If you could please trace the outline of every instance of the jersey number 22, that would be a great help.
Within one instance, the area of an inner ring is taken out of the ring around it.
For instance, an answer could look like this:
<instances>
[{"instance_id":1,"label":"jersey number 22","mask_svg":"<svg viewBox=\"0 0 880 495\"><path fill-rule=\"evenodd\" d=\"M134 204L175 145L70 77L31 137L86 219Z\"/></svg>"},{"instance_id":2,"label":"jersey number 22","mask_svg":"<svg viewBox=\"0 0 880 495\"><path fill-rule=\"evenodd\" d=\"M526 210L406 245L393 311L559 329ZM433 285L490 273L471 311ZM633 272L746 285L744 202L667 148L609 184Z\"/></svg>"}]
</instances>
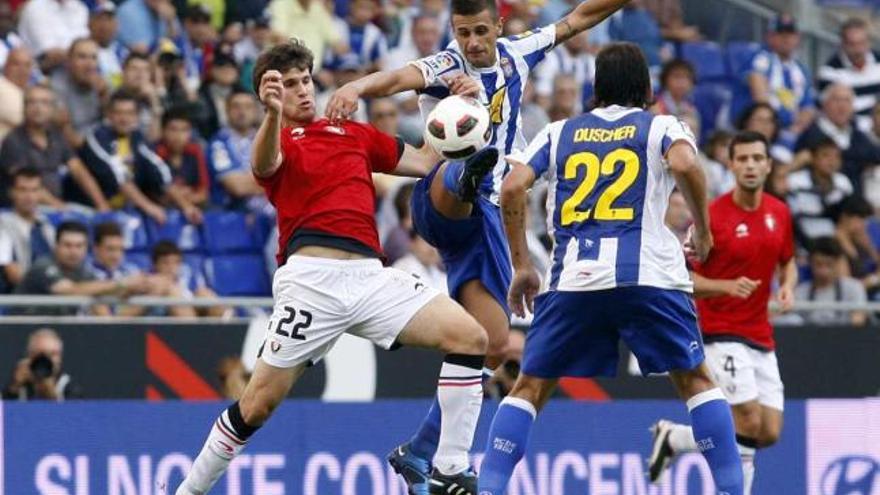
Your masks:
<instances>
[{"instance_id":1,"label":"jersey number 22","mask_svg":"<svg viewBox=\"0 0 880 495\"><path fill-rule=\"evenodd\" d=\"M584 177L572 195L563 203L561 213L561 225L565 226L586 221L592 218L599 221L630 221L634 219L634 210L630 207L615 207L614 203L637 179L640 167L639 155L628 149L620 148L613 151L600 160L596 154L589 152L579 152L571 155L566 161L564 167L564 179L569 180L577 179L580 167L585 169ZM620 163L623 168L617 178L601 191L595 190L600 176L610 176L616 173ZM594 192L598 193L599 197L595 202L595 209L577 210Z\"/></svg>"}]
</instances>

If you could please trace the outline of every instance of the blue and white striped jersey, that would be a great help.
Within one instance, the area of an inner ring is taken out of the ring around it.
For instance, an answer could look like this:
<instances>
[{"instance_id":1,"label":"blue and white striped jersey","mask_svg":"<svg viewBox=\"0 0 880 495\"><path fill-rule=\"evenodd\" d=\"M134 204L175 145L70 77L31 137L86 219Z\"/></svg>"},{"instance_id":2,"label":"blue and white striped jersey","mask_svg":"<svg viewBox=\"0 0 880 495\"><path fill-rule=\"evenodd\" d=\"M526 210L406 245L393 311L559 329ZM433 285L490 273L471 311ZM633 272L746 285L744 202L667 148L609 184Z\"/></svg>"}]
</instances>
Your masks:
<instances>
[{"instance_id":1,"label":"blue and white striped jersey","mask_svg":"<svg viewBox=\"0 0 880 495\"><path fill-rule=\"evenodd\" d=\"M600 290L623 286L643 286L692 291L692 284L687 271L681 245L664 221L670 195L675 186L674 178L669 171L665 157L673 143L683 141L696 148L694 137L687 125L671 116L656 116L642 109L610 106L548 125L515 159L532 167L538 177L548 180L547 216L548 232L553 239L552 262L543 290L578 291Z\"/></svg>"},{"instance_id":2,"label":"blue and white striped jersey","mask_svg":"<svg viewBox=\"0 0 880 495\"><path fill-rule=\"evenodd\" d=\"M480 191L497 205L502 179L510 168L503 156L525 147L526 142L522 132L521 108L523 95L529 74L554 46L556 34L555 24L537 30L524 33L519 36L497 39L496 63L493 67L476 68L469 64L454 40L446 49L434 55L410 62L421 71L426 82L426 88L420 92L420 109L425 119L439 101L450 94L443 77L465 72L481 84L480 100L488 107L493 127L493 136L490 144L500 150L499 160L491 176L487 177Z\"/></svg>"}]
</instances>

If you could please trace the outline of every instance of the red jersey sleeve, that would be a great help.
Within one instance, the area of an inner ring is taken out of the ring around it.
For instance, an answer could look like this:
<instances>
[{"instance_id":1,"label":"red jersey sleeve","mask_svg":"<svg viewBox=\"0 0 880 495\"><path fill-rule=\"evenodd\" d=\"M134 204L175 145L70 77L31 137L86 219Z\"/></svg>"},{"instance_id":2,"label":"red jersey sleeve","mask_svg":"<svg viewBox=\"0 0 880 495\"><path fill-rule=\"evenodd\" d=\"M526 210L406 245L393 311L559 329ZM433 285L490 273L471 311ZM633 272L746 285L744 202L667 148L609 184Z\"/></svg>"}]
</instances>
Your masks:
<instances>
[{"instance_id":1,"label":"red jersey sleeve","mask_svg":"<svg viewBox=\"0 0 880 495\"><path fill-rule=\"evenodd\" d=\"M370 125L365 125L361 127L366 136L365 144L370 161L371 171L379 173L389 173L395 170L399 162L400 156L400 146L398 140L376 129Z\"/></svg>"}]
</instances>

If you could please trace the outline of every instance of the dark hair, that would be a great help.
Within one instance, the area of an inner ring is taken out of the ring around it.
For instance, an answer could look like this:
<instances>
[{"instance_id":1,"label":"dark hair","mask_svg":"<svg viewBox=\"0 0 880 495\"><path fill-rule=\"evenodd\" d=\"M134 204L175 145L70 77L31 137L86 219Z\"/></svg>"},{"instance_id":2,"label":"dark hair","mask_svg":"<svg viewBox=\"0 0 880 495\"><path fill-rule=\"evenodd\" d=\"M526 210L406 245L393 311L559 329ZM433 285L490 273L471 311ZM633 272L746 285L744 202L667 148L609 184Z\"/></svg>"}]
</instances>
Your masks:
<instances>
[{"instance_id":1,"label":"dark hair","mask_svg":"<svg viewBox=\"0 0 880 495\"><path fill-rule=\"evenodd\" d=\"M259 96L260 82L265 72L273 69L283 73L295 68L312 72L314 64L314 56L311 50L300 39L292 38L287 41L274 46L260 54L255 63L253 71L252 82L255 93Z\"/></svg>"},{"instance_id":2,"label":"dark hair","mask_svg":"<svg viewBox=\"0 0 880 495\"><path fill-rule=\"evenodd\" d=\"M645 108L649 106L651 95L651 84L647 61L637 44L630 43L613 43L604 47L597 56L594 83L594 102L597 107L616 105L631 107Z\"/></svg>"},{"instance_id":3,"label":"dark hair","mask_svg":"<svg viewBox=\"0 0 880 495\"><path fill-rule=\"evenodd\" d=\"M146 54L139 52L131 52L125 59L123 63L123 68L126 68L132 62L136 60L141 60L150 63L150 58Z\"/></svg>"},{"instance_id":4,"label":"dark hair","mask_svg":"<svg viewBox=\"0 0 880 495\"><path fill-rule=\"evenodd\" d=\"M410 201L414 188L414 184L408 183L401 186L396 193L393 200L394 207L399 221L403 221L410 213Z\"/></svg>"},{"instance_id":5,"label":"dark hair","mask_svg":"<svg viewBox=\"0 0 880 495\"><path fill-rule=\"evenodd\" d=\"M733 136L731 132L721 129L717 129L710 134L703 146L703 150L706 155L710 157L712 156L712 151L717 147L722 145L726 147Z\"/></svg>"},{"instance_id":6,"label":"dark hair","mask_svg":"<svg viewBox=\"0 0 880 495\"><path fill-rule=\"evenodd\" d=\"M838 258L843 255L843 251L838 241L833 237L825 236L823 237L815 238L810 242L809 253L811 256L816 255L825 255L834 258Z\"/></svg>"},{"instance_id":7,"label":"dark hair","mask_svg":"<svg viewBox=\"0 0 880 495\"><path fill-rule=\"evenodd\" d=\"M225 103L228 105L236 96L245 95L249 97L249 98L253 98L253 93L248 90L244 87L238 84L235 84L226 98Z\"/></svg>"},{"instance_id":8,"label":"dark hair","mask_svg":"<svg viewBox=\"0 0 880 495\"><path fill-rule=\"evenodd\" d=\"M841 215L853 216L863 218L870 218L874 213L874 208L865 198L857 194L848 197L843 200L839 207Z\"/></svg>"},{"instance_id":9,"label":"dark hair","mask_svg":"<svg viewBox=\"0 0 880 495\"><path fill-rule=\"evenodd\" d=\"M191 116L193 110L191 106L187 105L176 105L166 110L161 119L161 125L163 129L172 121L185 121L191 125L193 120Z\"/></svg>"},{"instance_id":10,"label":"dark hair","mask_svg":"<svg viewBox=\"0 0 880 495\"><path fill-rule=\"evenodd\" d=\"M869 26L867 22L863 18L857 17L853 17L848 19L841 25L840 30L840 35L842 39L846 34L848 30L856 29L869 30Z\"/></svg>"},{"instance_id":11,"label":"dark hair","mask_svg":"<svg viewBox=\"0 0 880 495\"><path fill-rule=\"evenodd\" d=\"M450 10L452 15L470 16L477 15L488 9L493 20L498 18L498 10L496 0L451 0Z\"/></svg>"},{"instance_id":12,"label":"dark hair","mask_svg":"<svg viewBox=\"0 0 880 495\"><path fill-rule=\"evenodd\" d=\"M94 43L97 47L97 42L92 39L93 38L87 37L80 37L73 40L69 46L68 51L68 58L71 58L73 53L78 47L81 44L88 42Z\"/></svg>"},{"instance_id":13,"label":"dark hair","mask_svg":"<svg viewBox=\"0 0 880 495\"><path fill-rule=\"evenodd\" d=\"M98 224L94 228L93 238L95 245L100 245L105 238L112 237L123 237L123 233L121 227L116 223L111 221Z\"/></svg>"},{"instance_id":14,"label":"dark hair","mask_svg":"<svg viewBox=\"0 0 880 495\"><path fill-rule=\"evenodd\" d=\"M56 242L59 242L65 233L79 233L88 238L88 230L85 224L81 222L75 221L65 221L58 225L56 232Z\"/></svg>"},{"instance_id":15,"label":"dark hair","mask_svg":"<svg viewBox=\"0 0 880 495\"><path fill-rule=\"evenodd\" d=\"M151 252L151 261L155 264L160 259L170 255L175 255L182 256L182 251L173 241L167 240L161 240L155 244Z\"/></svg>"},{"instance_id":16,"label":"dark hair","mask_svg":"<svg viewBox=\"0 0 880 495\"><path fill-rule=\"evenodd\" d=\"M661 87L666 88L668 79L671 75L673 71L682 70L687 72L692 83L696 83L696 73L692 64L686 60L676 58L678 59L673 59L663 65L660 75L660 81Z\"/></svg>"},{"instance_id":17,"label":"dark hair","mask_svg":"<svg viewBox=\"0 0 880 495\"><path fill-rule=\"evenodd\" d=\"M837 143L831 137L823 135L823 136L809 146L809 150L814 153L822 149L829 148L833 148L839 151L842 150Z\"/></svg>"},{"instance_id":18,"label":"dark hair","mask_svg":"<svg viewBox=\"0 0 880 495\"><path fill-rule=\"evenodd\" d=\"M742 144L748 144L758 142L762 143L764 145L765 151L769 159L769 143L764 135L755 131L741 131L736 133L730 143L729 148L729 158L733 159L735 155L735 146Z\"/></svg>"},{"instance_id":19,"label":"dark hair","mask_svg":"<svg viewBox=\"0 0 880 495\"><path fill-rule=\"evenodd\" d=\"M42 179L42 173L36 167L32 166L27 166L14 169L10 177L10 187L14 187L18 179L19 178L32 179L37 178Z\"/></svg>"},{"instance_id":20,"label":"dark hair","mask_svg":"<svg viewBox=\"0 0 880 495\"><path fill-rule=\"evenodd\" d=\"M138 96L133 92L129 90L123 88L116 91L111 95L107 105L108 109L114 107L116 103L128 101L138 104L139 100Z\"/></svg>"},{"instance_id":21,"label":"dark hair","mask_svg":"<svg viewBox=\"0 0 880 495\"><path fill-rule=\"evenodd\" d=\"M736 122L736 129L741 130L745 130L748 122L757 111L763 109L769 110L773 116L775 130L773 135L769 139L774 142L776 141L781 130L781 121L777 112L769 103L759 102L751 105L741 112Z\"/></svg>"}]
</instances>

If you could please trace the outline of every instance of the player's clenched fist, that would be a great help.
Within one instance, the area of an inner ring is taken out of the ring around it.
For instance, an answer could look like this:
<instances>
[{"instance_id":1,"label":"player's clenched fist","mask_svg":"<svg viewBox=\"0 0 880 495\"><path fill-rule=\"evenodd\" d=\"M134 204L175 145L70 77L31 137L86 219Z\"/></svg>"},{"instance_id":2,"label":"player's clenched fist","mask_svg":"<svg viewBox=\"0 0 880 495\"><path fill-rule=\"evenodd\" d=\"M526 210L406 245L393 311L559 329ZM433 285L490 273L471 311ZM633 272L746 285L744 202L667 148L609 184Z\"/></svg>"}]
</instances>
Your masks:
<instances>
[{"instance_id":1,"label":"player's clenched fist","mask_svg":"<svg viewBox=\"0 0 880 495\"><path fill-rule=\"evenodd\" d=\"M268 70L263 75L260 82L259 93L259 97L268 110L280 114L282 110L282 106L284 91L281 72L274 70Z\"/></svg>"},{"instance_id":2,"label":"player's clenched fist","mask_svg":"<svg viewBox=\"0 0 880 495\"><path fill-rule=\"evenodd\" d=\"M335 91L327 105L325 113L326 117L333 123L337 123L348 118L352 114L357 111L359 105L358 103L360 96L357 90L348 83Z\"/></svg>"}]
</instances>

